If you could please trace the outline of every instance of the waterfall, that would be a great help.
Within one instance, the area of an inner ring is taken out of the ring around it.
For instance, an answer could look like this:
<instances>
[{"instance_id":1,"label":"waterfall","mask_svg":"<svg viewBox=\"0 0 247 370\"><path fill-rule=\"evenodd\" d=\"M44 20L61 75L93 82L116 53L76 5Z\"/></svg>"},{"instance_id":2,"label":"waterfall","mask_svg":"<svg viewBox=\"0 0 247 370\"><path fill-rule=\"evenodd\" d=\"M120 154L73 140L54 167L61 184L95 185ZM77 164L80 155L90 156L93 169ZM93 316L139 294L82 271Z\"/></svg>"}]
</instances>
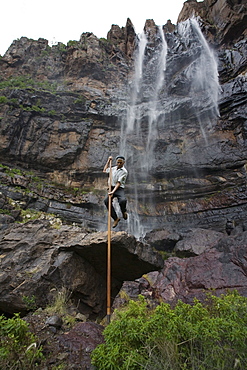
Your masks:
<instances>
[{"instance_id":1,"label":"waterfall","mask_svg":"<svg viewBox=\"0 0 247 370\"><path fill-rule=\"evenodd\" d=\"M131 87L130 102L128 106L127 117L123 127L124 133L122 137L126 138L126 135L133 131L134 127L139 127L139 113L138 109L139 107L137 103L138 96L140 92L142 80L143 65L145 50L147 42L147 38L145 32L143 31L139 38L139 42L136 54L135 63L135 70L133 79L131 82ZM125 148L125 141L123 145L122 143L122 148L120 148L121 152L124 152Z\"/></svg>"},{"instance_id":2,"label":"waterfall","mask_svg":"<svg viewBox=\"0 0 247 370\"><path fill-rule=\"evenodd\" d=\"M178 24L178 31L184 43L188 43L194 37L201 50L200 56L189 66L186 72L188 79L192 81L190 91L190 96L193 97L196 109L200 100L203 101L204 107L209 106L208 113L210 113L210 119L219 116L218 99L220 89L219 85L218 76L217 61L212 49L211 50L201 30L196 18L191 18L191 19Z\"/></svg>"},{"instance_id":3,"label":"waterfall","mask_svg":"<svg viewBox=\"0 0 247 370\"><path fill-rule=\"evenodd\" d=\"M214 54L208 45L201 31L197 20L193 18L179 24L170 51L162 27L158 28L156 34L152 39L143 32L139 37L139 43L135 55L134 72L130 82L126 100L126 112L121 118L121 128L120 151L127 159L126 166L129 172L129 177L128 181L130 189L128 200L128 210L129 214L127 231L139 238L143 237L148 230L157 227L156 220L149 218L149 214L158 213L153 195L155 190L156 196L161 187L155 187L155 181L163 172L167 163L172 166L169 162L169 151L164 144L166 131L176 120L181 125L186 120L197 121L206 142L207 138L207 130L218 115L218 96L219 90L217 64ZM177 89L180 75L185 86L182 92ZM170 155L179 158L180 148ZM172 132L175 141L179 141ZM186 156L190 158L190 153ZM177 64L173 60L177 60Z\"/></svg>"},{"instance_id":4,"label":"waterfall","mask_svg":"<svg viewBox=\"0 0 247 370\"><path fill-rule=\"evenodd\" d=\"M139 37L139 42L136 53L135 58L134 71L134 75L132 80L130 84L130 100L127 108L127 112L126 117L122 120L121 129L120 152L126 157L133 156L133 152L127 144L128 136L132 134L133 130L135 130L136 135L139 136L139 131L141 119L141 114L140 110L141 106L137 103L140 98L142 84L143 66L146 46L147 44L147 38L144 30ZM138 238L142 237L144 232L139 218L138 211L138 202L137 183L137 179L135 171L129 170L130 176L132 175L132 190L134 193L133 202L131 207L128 211L129 215L128 220L128 232L134 235Z\"/></svg>"},{"instance_id":5,"label":"waterfall","mask_svg":"<svg viewBox=\"0 0 247 370\"><path fill-rule=\"evenodd\" d=\"M146 45L148 41L145 32L140 35L139 44L137 50L135 61L135 66L133 79L131 82L131 86L130 101L128 105L126 119L122 121L120 152L126 154L126 138L133 133L139 137L141 136L140 127L143 115L146 115L148 122L148 135L142 138L146 156L140 162L141 168L147 170L152 166L152 153L153 147L157 134L157 124L160 111L162 111L162 107L159 107L159 93L163 86L165 75L167 51L167 45L161 25L159 28L157 37L159 41L157 48L153 50L153 54L150 60L146 61L146 65L144 65ZM150 73L152 78L147 88L144 84L143 77L143 73ZM145 94L149 93L147 106L144 108L146 112L143 111L143 90ZM151 93L147 92L148 89Z\"/></svg>"},{"instance_id":6,"label":"waterfall","mask_svg":"<svg viewBox=\"0 0 247 370\"><path fill-rule=\"evenodd\" d=\"M164 36L164 33L161 26L159 28L159 32L161 39L161 49L159 53L158 61L157 66L157 76L154 83L153 95L150 99L148 114L148 135L146 149L146 153L147 157L145 162L145 166L147 170L152 167L153 161L153 157L152 153L154 148L155 140L158 134L157 129L157 124L159 116L158 104L159 94L163 86L165 75L166 66L167 50L167 43Z\"/></svg>"}]
</instances>

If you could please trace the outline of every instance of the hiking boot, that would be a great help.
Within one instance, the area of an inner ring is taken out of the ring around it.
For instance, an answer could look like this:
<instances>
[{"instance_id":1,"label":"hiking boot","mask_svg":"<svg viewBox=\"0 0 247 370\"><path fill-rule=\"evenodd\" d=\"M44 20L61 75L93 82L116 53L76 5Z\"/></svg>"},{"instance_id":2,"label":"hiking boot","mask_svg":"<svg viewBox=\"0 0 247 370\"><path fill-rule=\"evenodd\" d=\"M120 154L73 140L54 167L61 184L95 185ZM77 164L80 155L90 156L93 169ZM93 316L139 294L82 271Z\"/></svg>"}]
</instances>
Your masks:
<instances>
[{"instance_id":1,"label":"hiking boot","mask_svg":"<svg viewBox=\"0 0 247 370\"><path fill-rule=\"evenodd\" d=\"M118 224L120 220L120 218L117 218L116 221L115 219L112 227L115 228Z\"/></svg>"},{"instance_id":2,"label":"hiking boot","mask_svg":"<svg viewBox=\"0 0 247 370\"><path fill-rule=\"evenodd\" d=\"M127 212L125 212L123 213L123 217L126 221L128 217L128 216Z\"/></svg>"}]
</instances>

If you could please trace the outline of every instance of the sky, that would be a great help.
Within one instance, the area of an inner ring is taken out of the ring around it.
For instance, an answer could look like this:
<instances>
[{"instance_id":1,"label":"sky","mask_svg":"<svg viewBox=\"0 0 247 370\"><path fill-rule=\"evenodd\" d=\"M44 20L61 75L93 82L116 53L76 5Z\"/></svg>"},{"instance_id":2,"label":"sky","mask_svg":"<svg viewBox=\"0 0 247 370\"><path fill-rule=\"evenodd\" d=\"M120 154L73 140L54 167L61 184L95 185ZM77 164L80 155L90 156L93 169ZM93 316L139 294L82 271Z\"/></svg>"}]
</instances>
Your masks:
<instances>
[{"instance_id":1,"label":"sky","mask_svg":"<svg viewBox=\"0 0 247 370\"><path fill-rule=\"evenodd\" d=\"M176 25L178 16L183 6L184 0L124 0L120 1L106 0L72 0L68 1L48 0L12 0L10 1L4 1L1 5L0 40L0 55L4 55L13 40L19 39L23 36L36 40L43 38L48 40L50 45L59 42L66 44L71 40L79 40L82 32L92 32L99 38L107 38L107 33L111 28L112 24L118 25L123 28L126 24L127 18L130 18L134 26L136 33L141 33L145 24L146 19L153 19L157 26L165 24L169 18Z\"/></svg>"}]
</instances>

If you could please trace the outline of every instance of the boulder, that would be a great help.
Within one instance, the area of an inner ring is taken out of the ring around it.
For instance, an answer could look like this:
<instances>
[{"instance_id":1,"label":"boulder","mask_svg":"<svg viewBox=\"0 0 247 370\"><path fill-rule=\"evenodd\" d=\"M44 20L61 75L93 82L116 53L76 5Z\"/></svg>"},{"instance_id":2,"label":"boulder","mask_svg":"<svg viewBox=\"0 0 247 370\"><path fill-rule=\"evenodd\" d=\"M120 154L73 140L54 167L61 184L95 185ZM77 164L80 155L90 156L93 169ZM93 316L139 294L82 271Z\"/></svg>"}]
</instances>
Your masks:
<instances>
[{"instance_id":1,"label":"boulder","mask_svg":"<svg viewBox=\"0 0 247 370\"><path fill-rule=\"evenodd\" d=\"M142 294L152 303L157 304L160 300L175 305L179 299L188 304L192 304L194 299L205 300L207 293L211 293L217 295L224 294L231 290L236 290L242 295L247 297L247 232L239 227L229 236L212 233L208 241L209 233L202 233L200 238L201 230L193 230L191 236L188 240L191 244L193 235L196 248L196 234L201 247L205 242L202 253L196 256L187 258L171 257L164 262L164 267L161 272L152 272L133 282L125 283L123 287L124 292L120 292L115 301L114 306L118 307L120 297L129 296L133 299L137 298L138 294ZM207 248L211 245L211 249Z\"/></svg>"},{"instance_id":2,"label":"boulder","mask_svg":"<svg viewBox=\"0 0 247 370\"><path fill-rule=\"evenodd\" d=\"M206 229L192 229L187 231L185 235L183 235L183 239L178 241L175 246L174 250L178 256L193 256L199 255L210 249L214 247L218 244L219 240L224 237L223 233L212 230Z\"/></svg>"},{"instance_id":3,"label":"boulder","mask_svg":"<svg viewBox=\"0 0 247 370\"><path fill-rule=\"evenodd\" d=\"M1 231L0 253L1 263L0 288L0 311L5 313L26 312L30 309L30 302L34 302L39 307L44 307L51 301L54 294L54 287L57 292L63 289L67 290L71 299L80 312L88 317L101 316L105 315L107 254L107 232L89 233L78 227L68 226L52 227L48 221L44 220L30 221L23 225L10 224L8 228ZM142 276L142 274L162 268L163 261L159 253L153 251L151 247L140 242L133 237L124 232L112 232L111 238L112 262L112 298L116 295L120 289L124 280L133 280Z\"/></svg>"},{"instance_id":4,"label":"boulder","mask_svg":"<svg viewBox=\"0 0 247 370\"><path fill-rule=\"evenodd\" d=\"M193 228L183 231L184 230L177 231L179 230L166 229L154 230L146 234L145 241L156 249L167 252L175 252L177 256L187 256L198 255L211 248L215 246L217 243L225 234L214 230L198 228Z\"/></svg>"},{"instance_id":5,"label":"boulder","mask_svg":"<svg viewBox=\"0 0 247 370\"><path fill-rule=\"evenodd\" d=\"M159 230L153 230L145 235L145 241L156 249L158 250L170 252L173 251L175 246L180 239L181 237L178 233L170 229L161 229Z\"/></svg>"}]
</instances>

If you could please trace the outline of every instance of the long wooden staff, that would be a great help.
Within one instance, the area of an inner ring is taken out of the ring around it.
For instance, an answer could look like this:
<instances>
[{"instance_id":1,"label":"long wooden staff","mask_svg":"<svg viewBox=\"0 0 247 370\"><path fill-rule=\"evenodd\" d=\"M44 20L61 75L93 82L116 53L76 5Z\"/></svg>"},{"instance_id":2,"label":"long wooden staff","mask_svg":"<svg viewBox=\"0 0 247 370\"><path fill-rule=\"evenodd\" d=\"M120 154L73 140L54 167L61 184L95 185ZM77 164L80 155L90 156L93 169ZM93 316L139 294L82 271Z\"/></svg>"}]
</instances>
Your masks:
<instances>
[{"instance_id":1,"label":"long wooden staff","mask_svg":"<svg viewBox=\"0 0 247 370\"><path fill-rule=\"evenodd\" d=\"M112 195L108 195L108 237L107 258L107 321L108 325L110 323L111 313L111 209ZM109 166L110 169L109 174L109 191L111 191L112 181L112 159L110 159Z\"/></svg>"}]
</instances>

